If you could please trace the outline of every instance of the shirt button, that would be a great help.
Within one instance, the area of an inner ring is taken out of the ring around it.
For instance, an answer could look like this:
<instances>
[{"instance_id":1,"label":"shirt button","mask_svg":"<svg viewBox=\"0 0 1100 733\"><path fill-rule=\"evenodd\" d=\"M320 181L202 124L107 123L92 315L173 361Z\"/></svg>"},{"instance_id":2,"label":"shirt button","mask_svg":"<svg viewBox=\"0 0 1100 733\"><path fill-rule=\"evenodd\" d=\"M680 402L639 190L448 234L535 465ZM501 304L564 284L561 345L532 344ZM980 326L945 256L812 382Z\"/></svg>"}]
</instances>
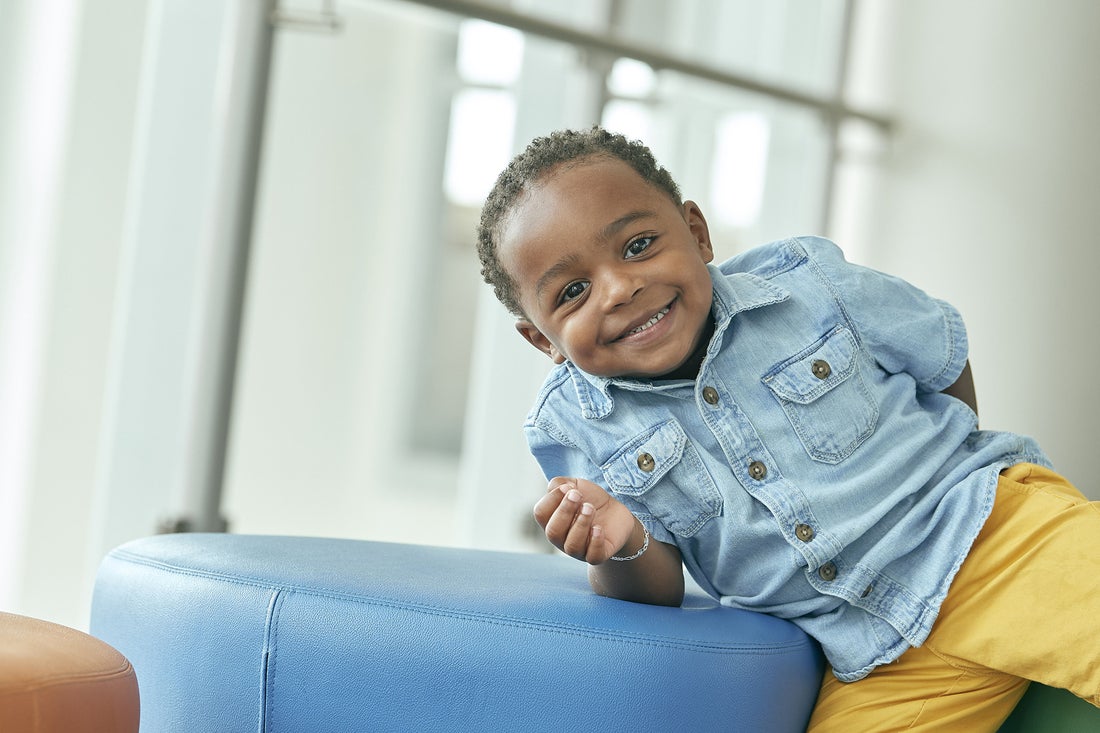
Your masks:
<instances>
[{"instance_id":1,"label":"shirt button","mask_svg":"<svg viewBox=\"0 0 1100 733\"><path fill-rule=\"evenodd\" d=\"M645 472L653 472L655 465L655 461L651 454L644 452L638 455L637 459L637 463L640 469Z\"/></svg>"},{"instance_id":2,"label":"shirt button","mask_svg":"<svg viewBox=\"0 0 1100 733\"><path fill-rule=\"evenodd\" d=\"M821 566L818 570L819 577L823 580L828 582L834 580L837 576L837 569L834 563L830 561Z\"/></svg>"},{"instance_id":3,"label":"shirt button","mask_svg":"<svg viewBox=\"0 0 1100 733\"><path fill-rule=\"evenodd\" d=\"M708 386L703 388L702 394L704 401L713 406L719 403L719 395L716 389L710 386Z\"/></svg>"},{"instance_id":4,"label":"shirt button","mask_svg":"<svg viewBox=\"0 0 1100 733\"><path fill-rule=\"evenodd\" d=\"M831 367L827 361L819 359L812 362L811 369L814 376L821 380L827 379L831 373Z\"/></svg>"},{"instance_id":5,"label":"shirt button","mask_svg":"<svg viewBox=\"0 0 1100 733\"><path fill-rule=\"evenodd\" d=\"M767 468L765 464L759 461L752 461L748 467L749 473L752 478L758 481L763 480L767 474Z\"/></svg>"},{"instance_id":6,"label":"shirt button","mask_svg":"<svg viewBox=\"0 0 1100 733\"><path fill-rule=\"evenodd\" d=\"M796 524L795 531L796 537L803 542L809 542L813 540L815 536L815 531L811 526L804 524Z\"/></svg>"},{"instance_id":7,"label":"shirt button","mask_svg":"<svg viewBox=\"0 0 1100 733\"><path fill-rule=\"evenodd\" d=\"M866 598L873 590L874 586L872 584L867 586L861 594L861 598Z\"/></svg>"}]
</instances>

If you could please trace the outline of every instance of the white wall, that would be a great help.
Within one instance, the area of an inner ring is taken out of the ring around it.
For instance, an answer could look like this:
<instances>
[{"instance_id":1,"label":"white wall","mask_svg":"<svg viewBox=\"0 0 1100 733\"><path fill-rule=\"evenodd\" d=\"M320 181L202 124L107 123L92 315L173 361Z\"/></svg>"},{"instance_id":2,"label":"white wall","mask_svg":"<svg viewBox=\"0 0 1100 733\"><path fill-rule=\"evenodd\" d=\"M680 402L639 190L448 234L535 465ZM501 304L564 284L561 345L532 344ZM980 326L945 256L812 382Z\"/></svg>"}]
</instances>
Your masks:
<instances>
[{"instance_id":1,"label":"white wall","mask_svg":"<svg viewBox=\"0 0 1100 733\"><path fill-rule=\"evenodd\" d=\"M35 4L11 2L0 8L0 149L0 357L0 490L0 609L10 604L19 594L19 573L29 530L24 519L31 505L30 491L34 472L33 459L39 427L39 403L52 289L51 272L55 258L54 245L66 135L65 119L68 114L73 67L73 38L78 21L74 4L58 1ZM47 43L57 38L59 51L51 54Z\"/></svg>"},{"instance_id":2,"label":"white wall","mask_svg":"<svg viewBox=\"0 0 1100 733\"><path fill-rule=\"evenodd\" d=\"M852 233L867 264L903 275L959 307L968 324L982 427L1023 432L1037 437L1062 471L1090 497L1100 499L1097 415L1100 410L1100 384L1093 374L1100 359L1096 276L1100 275L1100 247L1097 242L1100 149L1095 124L1100 115L1100 47L1094 41L1100 25L1100 4L1089 0L969 0L923 0L893 3L890 35L879 35L859 48L866 53L871 45L888 55L857 80L858 95L883 100L899 123L882 161L873 198L867 198L867 217Z\"/></svg>"},{"instance_id":3,"label":"white wall","mask_svg":"<svg viewBox=\"0 0 1100 733\"><path fill-rule=\"evenodd\" d=\"M0 159L0 179L14 181L16 188L0 188L0 208L8 225L36 214L24 206L31 176L54 175L50 187L38 191L37 209L49 212L33 238L0 236L0 254L7 253L6 262L42 257L41 288L47 299L38 313L9 309L12 287L28 283L0 278L0 320L40 327L34 344L20 344L18 353L7 350L11 342L5 341L0 361L6 368L39 352L33 389L21 396L32 400L20 426L23 455L14 457L27 468L18 486L7 471L0 469L1 493L20 491L19 512L4 519L20 524L19 545L0 559L0 573L11 593L3 600L3 610L30 613L80 627L87 615L86 594L93 562L86 557L111 318L141 40L144 0L112 0L112 14L92 12L81 2L42 3L9 1L4 10L26 19L33 7L44 15L45 35L32 39L38 51L68 63L61 102L66 113L35 121L38 136L56 124L49 157L55 161L56 171L40 155L32 169L23 168L10 158ZM57 81L39 67L8 66L4 72L17 75L26 95L51 95ZM0 129L0 147L16 145L27 155L26 141L11 135L11 126L34 106L25 98L10 109ZM12 417L12 401L2 400L7 420Z\"/></svg>"}]
</instances>

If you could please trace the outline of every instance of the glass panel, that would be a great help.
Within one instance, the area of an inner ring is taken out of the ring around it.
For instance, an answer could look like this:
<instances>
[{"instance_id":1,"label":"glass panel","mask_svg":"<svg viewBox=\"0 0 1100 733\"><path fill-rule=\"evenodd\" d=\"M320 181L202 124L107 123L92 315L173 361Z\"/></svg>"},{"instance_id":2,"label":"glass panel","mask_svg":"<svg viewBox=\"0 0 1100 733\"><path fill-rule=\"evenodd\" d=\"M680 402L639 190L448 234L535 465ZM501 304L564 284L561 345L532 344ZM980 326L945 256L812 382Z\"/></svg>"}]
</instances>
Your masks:
<instances>
[{"instance_id":1,"label":"glass panel","mask_svg":"<svg viewBox=\"0 0 1100 733\"><path fill-rule=\"evenodd\" d=\"M480 207L500 172L512 157L512 139L515 123L515 102L511 92L476 89L468 89L456 93L452 104L444 182L447 195L451 203L464 206Z\"/></svg>"},{"instance_id":2,"label":"glass panel","mask_svg":"<svg viewBox=\"0 0 1100 733\"><path fill-rule=\"evenodd\" d=\"M335 35L281 31L277 40L227 482L226 511L238 531L313 533L444 543L454 540L460 452L471 428L467 413L472 358L483 290L473 241L481 200L508 158L533 137L564 127L586 127L597 121L644 140L708 216L720 260L767 239L818 230L829 137L815 113L647 66L395 0L371 0L339 5L344 31ZM665 52L690 52L703 60L812 87L830 79L838 2L781 2L517 0L510 7L596 31L612 21L634 40ZM530 506L514 475L488 477L480 506L505 507L504 492L520 496L522 508L498 521L530 525ZM485 419L516 431L527 405L493 405ZM510 352L490 355L502 363L517 363Z\"/></svg>"},{"instance_id":3,"label":"glass panel","mask_svg":"<svg viewBox=\"0 0 1100 733\"><path fill-rule=\"evenodd\" d=\"M598 9L583 13L563 11L564 3L514 0L512 8L590 32L601 32L601 22L610 22L610 34L617 40L638 45L660 54L679 56L694 62L763 80L786 84L802 90L829 94L835 82L846 0L670 0L611 0L602 19Z\"/></svg>"},{"instance_id":4,"label":"glass panel","mask_svg":"<svg viewBox=\"0 0 1100 733\"><path fill-rule=\"evenodd\" d=\"M649 102L612 100L605 109L603 124L627 135L647 141L660 162L674 175L685 198L695 200L704 210L719 259L775 238L820 231L822 220L829 145L829 130L817 113L679 74L660 72L657 88Z\"/></svg>"},{"instance_id":5,"label":"glass panel","mask_svg":"<svg viewBox=\"0 0 1100 733\"><path fill-rule=\"evenodd\" d=\"M462 21L459 31L456 65L459 76L465 81L471 83L505 85L514 83L519 76L523 50L523 34L513 29L479 20Z\"/></svg>"},{"instance_id":6,"label":"glass panel","mask_svg":"<svg viewBox=\"0 0 1100 733\"><path fill-rule=\"evenodd\" d=\"M767 117L759 111L743 111L726 114L718 122L715 133L715 154L713 160L710 197L712 214L711 221L730 228L747 228L756 224L759 219L766 180L770 127Z\"/></svg>"},{"instance_id":7,"label":"glass panel","mask_svg":"<svg viewBox=\"0 0 1100 733\"><path fill-rule=\"evenodd\" d=\"M455 87L459 18L404 3L387 1L340 8L344 29L335 35L280 29L276 40L226 484L226 514L237 531L286 532L417 540L448 538L455 483L455 436L462 419L476 273L458 273L444 230L449 226L444 189L446 152ZM416 434L424 445L447 444L440 461L435 451L414 449ZM446 277L475 280L455 294ZM418 428L432 423L446 426L445 437Z\"/></svg>"},{"instance_id":8,"label":"glass panel","mask_svg":"<svg viewBox=\"0 0 1100 733\"><path fill-rule=\"evenodd\" d=\"M645 97L651 94L656 86L656 75L650 66L642 62L627 58L620 58L615 61L607 81L608 90L616 96L639 97Z\"/></svg>"}]
</instances>

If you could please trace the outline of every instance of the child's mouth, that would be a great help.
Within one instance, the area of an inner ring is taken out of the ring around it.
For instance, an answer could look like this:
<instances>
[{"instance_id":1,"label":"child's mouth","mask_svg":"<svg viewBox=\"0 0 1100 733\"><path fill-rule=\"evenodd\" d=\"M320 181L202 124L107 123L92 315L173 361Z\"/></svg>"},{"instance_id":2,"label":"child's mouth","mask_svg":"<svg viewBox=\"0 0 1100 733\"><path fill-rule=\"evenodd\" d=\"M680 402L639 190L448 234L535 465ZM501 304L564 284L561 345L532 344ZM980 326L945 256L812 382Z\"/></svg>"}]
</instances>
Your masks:
<instances>
[{"instance_id":1,"label":"child's mouth","mask_svg":"<svg viewBox=\"0 0 1100 733\"><path fill-rule=\"evenodd\" d=\"M631 336L643 332L647 330L657 323L670 311L671 304L662 309L651 317L648 321L628 332L627 336Z\"/></svg>"}]
</instances>

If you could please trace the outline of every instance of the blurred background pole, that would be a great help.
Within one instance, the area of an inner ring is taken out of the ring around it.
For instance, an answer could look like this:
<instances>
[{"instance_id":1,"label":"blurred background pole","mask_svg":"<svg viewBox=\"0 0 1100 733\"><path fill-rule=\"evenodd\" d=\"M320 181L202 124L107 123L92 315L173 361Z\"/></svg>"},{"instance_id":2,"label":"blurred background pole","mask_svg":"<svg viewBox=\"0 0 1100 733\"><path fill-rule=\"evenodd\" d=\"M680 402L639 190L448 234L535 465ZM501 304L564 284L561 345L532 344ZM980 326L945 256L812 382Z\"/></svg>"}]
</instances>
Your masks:
<instances>
[{"instance_id":1,"label":"blurred background pole","mask_svg":"<svg viewBox=\"0 0 1100 733\"><path fill-rule=\"evenodd\" d=\"M220 509L229 433L272 51L275 0L154 0L149 7L135 130L121 274L118 283L95 506L92 557L99 557L116 544L153 531L223 531L227 526Z\"/></svg>"}]
</instances>

